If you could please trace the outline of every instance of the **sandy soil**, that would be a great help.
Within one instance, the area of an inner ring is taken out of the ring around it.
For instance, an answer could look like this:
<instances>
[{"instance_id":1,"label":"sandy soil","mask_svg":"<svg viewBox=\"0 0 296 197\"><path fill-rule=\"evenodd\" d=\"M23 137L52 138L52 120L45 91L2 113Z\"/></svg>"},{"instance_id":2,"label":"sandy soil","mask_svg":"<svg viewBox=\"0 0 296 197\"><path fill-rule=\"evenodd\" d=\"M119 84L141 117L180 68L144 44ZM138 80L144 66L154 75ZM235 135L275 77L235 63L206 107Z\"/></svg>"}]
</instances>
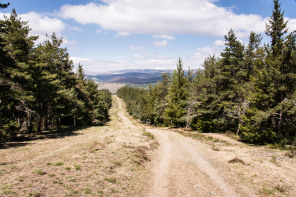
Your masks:
<instances>
[{"instance_id":1,"label":"sandy soil","mask_svg":"<svg viewBox=\"0 0 296 197\"><path fill-rule=\"evenodd\" d=\"M20 143L16 146L0 149L0 196L154 196L202 196L228 196L296 196L296 159L291 152L247 145L220 134L202 134L166 128L159 128L142 125L127 115L124 104L120 99L114 96L114 101L111 116L112 121L104 127L93 127L75 132L71 136L55 139L47 139L31 141L26 143Z\"/></svg>"}]
</instances>

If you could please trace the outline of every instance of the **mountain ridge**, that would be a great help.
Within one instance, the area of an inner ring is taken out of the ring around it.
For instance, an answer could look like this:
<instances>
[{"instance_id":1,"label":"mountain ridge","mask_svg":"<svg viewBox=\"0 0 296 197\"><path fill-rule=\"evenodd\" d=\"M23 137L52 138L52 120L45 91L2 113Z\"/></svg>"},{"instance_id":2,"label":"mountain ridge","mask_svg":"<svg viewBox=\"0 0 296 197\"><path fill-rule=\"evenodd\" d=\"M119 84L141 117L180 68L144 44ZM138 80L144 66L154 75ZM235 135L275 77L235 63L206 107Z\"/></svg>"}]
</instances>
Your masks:
<instances>
[{"instance_id":1,"label":"mountain ridge","mask_svg":"<svg viewBox=\"0 0 296 197\"><path fill-rule=\"evenodd\" d=\"M173 73L173 70L167 69L167 70L147 69L126 69L124 70L114 71L106 73L99 74L93 75L87 75L88 78L90 78L99 83L123 83L140 84L155 83L162 80L162 76L160 76L164 73L169 73L169 74Z\"/></svg>"}]
</instances>

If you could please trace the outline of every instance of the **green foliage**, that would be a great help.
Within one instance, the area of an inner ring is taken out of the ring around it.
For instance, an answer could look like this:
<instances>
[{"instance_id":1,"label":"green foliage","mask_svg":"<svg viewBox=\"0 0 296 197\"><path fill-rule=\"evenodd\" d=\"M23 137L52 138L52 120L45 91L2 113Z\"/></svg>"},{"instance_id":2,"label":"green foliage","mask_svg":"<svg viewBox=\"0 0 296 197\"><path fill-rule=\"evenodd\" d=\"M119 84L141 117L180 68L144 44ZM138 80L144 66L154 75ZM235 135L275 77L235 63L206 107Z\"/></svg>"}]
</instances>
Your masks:
<instances>
[{"instance_id":1,"label":"green foliage","mask_svg":"<svg viewBox=\"0 0 296 197\"><path fill-rule=\"evenodd\" d=\"M287 23L278 0L274 0L274 6L273 13L266 27L266 33L271 39L271 43L261 46L262 35L250 32L249 42L247 46L243 45L236 37L234 30L230 30L225 37L225 48L218 59L213 56L205 59L202 70L198 70L194 78L190 72L185 77L181 58L177 63L177 68L170 80L168 75L163 76L163 81L158 83L155 87L148 90L129 88L123 88L118 91L118 95L126 102L129 113L143 121L157 125L173 125L179 127L188 127L203 132L230 132L238 134L242 141L257 144L275 143L280 144L296 144L296 36L296 30L287 35Z\"/></svg>"},{"instance_id":2,"label":"green foliage","mask_svg":"<svg viewBox=\"0 0 296 197\"><path fill-rule=\"evenodd\" d=\"M41 169L36 169L38 170L34 170L32 173L40 175L45 175L47 173L45 172Z\"/></svg>"},{"instance_id":3,"label":"green foliage","mask_svg":"<svg viewBox=\"0 0 296 197\"><path fill-rule=\"evenodd\" d=\"M0 3L0 8L6 8L11 4L7 3L7 4Z\"/></svg>"},{"instance_id":4,"label":"green foliage","mask_svg":"<svg viewBox=\"0 0 296 197\"><path fill-rule=\"evenodd\" d=\"M154 140L155 138L155 136L149 132L145 132L144 131L143 136L146 136L150 138L148 139Z\"/></svg>"},{"instance_id":5,"label":"green foliage","mask_svg":"<svg viewBox=\"0 0 296 197\"><path fill-rule=\"evenodd\" d=\"M30 29L26 22L22 21L18 16L14 9L9 17L5 17L0 22L0 124L0 143L16 137L19 132L40 132L50 129L59 129L61 125L97 125L105 123L109 119L108 112L112 102L110 92L106 90L98 90L98 86L94 81L86 79L82 66L79 65L77 75L72 71L74 67L66 48L61 48L62 40L58 38L55 34L51 35L47 40L36 46L35 43L38 37L34 36L29 36Z\"/></svg>"},{"instance_id":6,"label":"green foliage","mask_svg":"<svg viewBox=\"0 0 296 197\"><path fill-rule=\"evenodd\" d=\"M241 136L243 140L254 143L285 143L292 144L295 139L296 134L295 129L295 95L296 91L295 76L296 72L295 67L295 55L296 51L295 38L295 33L292 33L286 36L287 30L287 22L285 22L283 14L280 7L279 1L275 0L273 13L266 27L266 33L271 39L271 45L265 48L266 54L262 65L256 68L257 72L253 76L254 88L252 92L253 94L253 100L252 105L255 110L245 118L248 120L242 125L243 132Z\"/></svg>"},{"instance_id":7,"label":"green foliage","mask_svg":"<svg viewBox=\"0 0 296 197\"><path fill-rule=\"evenodd\" d=\"M172 77L172 81L170 85L169 92L167 96L168 104L166 108L165 109L165 116L167 121L178 127L181 126L185 125L185 121L184 117L185 115L186 99L188 98L187 81L187 80L184 74L183 65L182 60L179 58L177 62L177 68L174 72Z\"/></svg>"}]
</instances>

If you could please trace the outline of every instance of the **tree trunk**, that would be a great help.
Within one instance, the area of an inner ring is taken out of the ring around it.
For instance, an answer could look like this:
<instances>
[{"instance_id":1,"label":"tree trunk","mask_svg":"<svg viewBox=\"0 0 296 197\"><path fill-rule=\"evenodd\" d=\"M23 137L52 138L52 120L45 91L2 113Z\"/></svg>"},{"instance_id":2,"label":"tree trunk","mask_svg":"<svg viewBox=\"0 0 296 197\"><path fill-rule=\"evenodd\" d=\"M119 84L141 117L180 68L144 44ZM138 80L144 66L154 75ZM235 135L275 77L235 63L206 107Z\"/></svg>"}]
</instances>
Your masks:
<instances>
[{"instance_id":1,"label":"tree trunk","mask_svg":"<svg viewBox=\"0 0 296 197\"><path fill-rule=\"evenodd\" d=\"M191 112L191 108L189 105L187 112L187 116L186 129L188 129L190 125L190 116Z\"/></svg>"},{"instance_id":2,"label":"tree trunk","mask_svg":"<svg viewBox=\"0 0 296 197\"><path fill-rule=\"evenodd\" d=\"M60 116L57 120L57 131L61 130L60 129Z\"/></svg>"},{"instance_id":3,"label":"tree trunk","mask_svg":"<svg viewBox=\"0 0 296 197\"><path fill-rule=\"evenodd\" d=\"M44 126L45 130L48 130L48 120L49 116L48 112L48 108L46 105L46 111L45 109L46 114L45 115Z\"/></svg>"},{"instance_id":4,"label":"tree trunk","mask_svg":"<svg viewBox=\"0 0 296 197\"><path fill-rule=\"evenodd\" d=\"M42 120L42 104L40 101L38 104L38 113L39 111L38 118L38 127L37 132L40 133L41 132Z\"/></svg>"},{"instance_id":5,"label":"tree trunk","mask_svg":"<svg viewBox=\"0 0 296 197\"><path fill-rule=\"evenodd\" d=\"M27 131L28 133L32 133L32 117L31 112L28 112L27 119Z\"/></svg>"},{"instance_id":6,"label":"tree trunk","mask_svg":"<svg viewBox=\"0 0 296 197\"><path fill-rule=\"evenodd\" d=\"M284 134L282 132L283 116L283 107L281 107L279 121L278 126L278 130L280 134ZM284 93L285 92L281 91L281 104L284 100Z\"/></svg>"},{"instance_id":7,"label":"tree trunk","mask_svg":"<svg viewBox=\"0 0 296 197\"><path fill-rule=\"evenodd\" d=\"M241 106L239 106L238 112L239 122L237 130L236 135L238 135L240 131L240 127L242 122L241 115Z\"/></svg>"}]
</instances>

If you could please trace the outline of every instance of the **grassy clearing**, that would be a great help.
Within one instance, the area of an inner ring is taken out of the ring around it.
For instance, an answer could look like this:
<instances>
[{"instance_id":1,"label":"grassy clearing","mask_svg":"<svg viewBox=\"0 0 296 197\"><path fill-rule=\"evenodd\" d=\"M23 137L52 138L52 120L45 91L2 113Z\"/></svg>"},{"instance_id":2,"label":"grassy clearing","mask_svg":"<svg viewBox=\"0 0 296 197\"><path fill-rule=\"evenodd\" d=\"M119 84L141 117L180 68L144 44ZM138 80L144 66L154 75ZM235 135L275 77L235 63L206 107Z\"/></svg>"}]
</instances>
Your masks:
<instances>
[{"instance_id":1,"label":"grassy clearing","mask_svg":"<svg viewBox=\"0 0 296 197\"><path fill-rule=\"evenodd\" d=\"M76 135L70 135L65 137L48 139L50 138L33 141L23 146L0 149L0 197L13 196L118 196L118 194L125 196L132 196L134 180L138 177L144 167L145 163L149 161L149 156L153 148L154 136L148 132L143 135L142 127L133 126L135 127L131 132L130 125L125 125L121 118L125 112L120 108L118 108L119 104L115 102L113 106L118 107L112 109L110 113L112 121L103 127L91 127L74 132Z\"/></svg>"}]
</instances>

